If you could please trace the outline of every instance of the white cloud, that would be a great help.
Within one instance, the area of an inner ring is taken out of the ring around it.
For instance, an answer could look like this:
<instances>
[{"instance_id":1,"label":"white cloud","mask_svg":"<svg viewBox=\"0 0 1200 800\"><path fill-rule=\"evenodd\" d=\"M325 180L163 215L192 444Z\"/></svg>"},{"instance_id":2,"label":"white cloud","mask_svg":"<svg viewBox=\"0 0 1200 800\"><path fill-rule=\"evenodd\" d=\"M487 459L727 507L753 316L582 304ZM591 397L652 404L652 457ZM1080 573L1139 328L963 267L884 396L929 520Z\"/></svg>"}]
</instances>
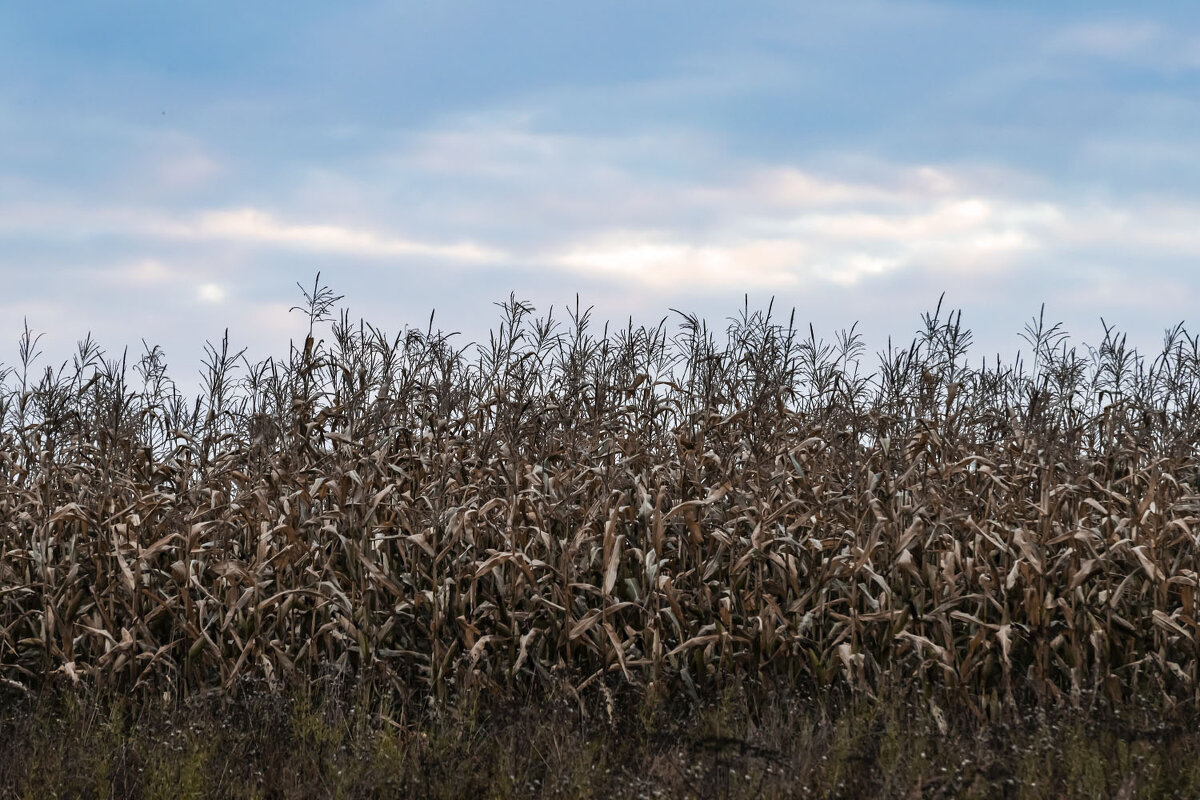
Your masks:
<instances>
[{"instance_id":1,"label":"white cloud","mask_svg":"<svg viewBox=\"0 0 1200 800\"><path fill-rule=\"evenodd\" d=\"M473 119L465 128L417 136L409 149L379 157L383 176L338 174L339 181L371 188L382 181L435 186L449 168L466 165L486 178L454 189L438 188L457 229L443 239L394 236L357 214L307 203L305 214L247 206L174 214L137 207L27 205L0 210L0 227L59 240L64 228L77 237L122 235L150 254L155 243L185 242L203 260L226 264L219 284L195 292L207 302L217 302L231 281L229 258L203 256L208 244L243 243L276 250L329 253L367 260L414 257L464 264L521 265L527 275L540 271L572 281L578 276L664 295L673 290L722 292L734 287L777 289L819 285L858 286L892 273L937 274L1017 271L1068 252L1094 251L1103 263L1114 263L1116 248L1139 247L1148 259L1200 254L1200 208L1171 201L1128 198L1098 202L1040 182L1029 175L977 165L826 160L820 171L797 164L727 161L714 170L708 143L669 136L609 139L542 133L508 120L493 130ZM147 288L192 281L172 254L132 259L111 274L116 281ZM409 225L426 231L439 229L436 210ZM680 168L656 173L644 169L674 156Z\"/></svg>"},{"instance_id":2,"label":"white cloud","mask_svg":"<svg viewBox=\"0 0 1200 800\"><path fill-rule=\"evenodd\" d=\"M388 235L364 226L288 221L268 211L251 207L215 210L189 214L166 214L156 209L134 206L112 207L72 204L23 203L0 207L0 232L15 231L25 235L38 233L60 239L65 228L73 238L95 236L123 236L193 241L232 241L291 249L336 253L369 258L421 257L475 264L504 261L510 256L501 249L468 241L444 243ZM143 263L138 267L144 279L154 267Z\"/></svg>"},{"instance_id":3,"label":"white cloud","mask_svg":"<svg viewBox=\"0 0 1200 800\"><path fill-rule=\"evenodd\" d=\"M227 295L226 290L221 285L214 283L205 283L197 286L197 298L204 302L217 304L224 301Z\"/></svg>"},{"instance_id":4,"label":"white cloud","mask_svg":"<svg viewBox=\"0 0 1200 800\"><path fill-rule=\"evenodd\" d=\"M946 170L927 165L898 169L892 165L873 180L851 179L820 175L787 165L754 168L734 188L737 195L744 201L786 209L805 209L835 207L898 207L916 200L951 196L962 191L962 180Z\"/></svg>"},{"instance_id":5,"label":"white cloud","mask_svg":"<svg viewBox=\"0 0 1200 800\"><path fill-rule=\"evenodd\" d=\"M648 288L713 289L744 286L778 289L820 282L849 287L896 270L1002 269L1051 244L1050 237L1065 218L1060 206L1043 200L979 195L968 176L927 166L895 170L875 181L845 181L787 167L755 169L744 179L713 187L686 187L676 193L667 190L658 200L684 219L703 208L719 224L707 230L656 227L652 229L622 228L583 234L554 251L547 261L567 270L611 277Z\"/></svg>"},{"instance_id":6,"label":"white cloud","mask_svg":"<svg viewBox=\"0 0 1200 800\"><path fill-rule=\"evenodd\" d=\"M603 276L630 285L685 291L723 289L734 287L778 287L797 283L797 276L790 270L804 256L805 246L795 241L749 241L728 245L697 245L678 240L656 239L639 232L609 234L592 241L578 243L551 257L552 263L569 270L585 273L590 277Z\"/></svg>"},{"instance_id":7,"label":"white cloud","mask_svg":"<svg viewBox=\"0 0 1200 800\"><path fill-rule=\"evenodd\" d=\"M515 258L531 265L664 293L671 290L721 291L738 286L775 289L814 284L854 285L899 269L999 268L1044 244L1044 232L1062 213L1055 202L1023 195L1037 180L993 167L879 163L861 159L832 165L820 172L787 163L739 163L716 157L721 148L700 138L666 133L628 138L566 135L532 129L528 120L510 116L473 117L452 128L417 135L389 164L405 181L437 183L447 175L476 176L478 190L454 203L454 213L464 221L482 220L525 244L511 248Z\"/></svg>"},{"instance_id":8,"label":"white cloud","mask_svg":"<svg viewBox=\"0 0 1200 800\"><path fill-rule=\"evenodd\" d=\"M340 253L373 258L418 256L472 263L480 263L502 260L506 257L501 251L471 243L441 244L389 236L368 229L330 224L300 224L281 221L271 214L254 208L204 212L194 222L171 221L159 228L159 232L170 237L201 239L219 239L266 244L298 249Z\"/></svg>"}]
</instances>

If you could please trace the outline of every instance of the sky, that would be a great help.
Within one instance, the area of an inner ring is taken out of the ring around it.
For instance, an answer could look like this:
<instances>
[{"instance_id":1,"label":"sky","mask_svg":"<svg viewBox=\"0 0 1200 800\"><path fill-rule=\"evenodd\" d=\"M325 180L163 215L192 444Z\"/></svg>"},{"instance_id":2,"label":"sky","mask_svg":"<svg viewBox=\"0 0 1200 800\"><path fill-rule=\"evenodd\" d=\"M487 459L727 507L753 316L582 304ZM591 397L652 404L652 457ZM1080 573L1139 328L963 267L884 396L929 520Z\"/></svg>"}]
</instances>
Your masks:
<instances>
[{"instance_id":1,"label":"sky","mask_svg":"<svg viewBox=\"0 0 1200 800\"><path fill-rule=\"evenodd\" d=\"M785 309L826 337L857 322L871 351L910 337L942 293L975 334L977 357L1015 354L1021 329L1042 306L1081 343L1098 344L1103 319L1149 350L1179 321L1200 325L1200 3L1060 2L508 2L73 2L0 4L0 362L13 366L23 324L43 333L43 364L62 361L89 331L113 357L157 343L181 386L195 386L204 345L223 336L255 358L283 354L307 329L293 307L318 271L353 315L392 333L429 324L460 333L459 344L485 339L510 292L544 312L580 302L601 319L653 324L676 309L702 315L718 328L744 307Z\"/></svg>"}]
</instances>

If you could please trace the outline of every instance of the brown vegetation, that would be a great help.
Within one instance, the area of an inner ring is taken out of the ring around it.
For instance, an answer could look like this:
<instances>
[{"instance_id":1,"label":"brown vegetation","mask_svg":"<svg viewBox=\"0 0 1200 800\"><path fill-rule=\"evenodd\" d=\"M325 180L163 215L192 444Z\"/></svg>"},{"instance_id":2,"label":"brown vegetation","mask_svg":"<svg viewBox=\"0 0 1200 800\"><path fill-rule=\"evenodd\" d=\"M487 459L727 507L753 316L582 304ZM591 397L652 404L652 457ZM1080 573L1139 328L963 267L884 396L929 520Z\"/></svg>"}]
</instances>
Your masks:
<instances>
[{"instance_id":1,"label":"brown vegetation","mask_svg":"<svg viewBox=\"0 0 1200 800\"><path fill-rule=\"evenodd\" d=\"M489 344L463 349L432 327L393 337L343 314L320 339L336 298L318 282L306 293L309 336L286 360L249 364L223 344L210 348L203 396L189 404L174 390L156 347L132 368L106 361L89 338L70 369L31 371L37 339L26 332L19 363L0 392L0 679L10 690L36 692L49 681L185 697L251 680L283 688L346 680L406 708L436 708L466 696L503 698L550 690L574 696L631 686L644 696L715 696L734 685L756 706L766 686L835 687L865 698L896 688L994 720L1024 698L1073 705L1151 698L1165 710L1191 708L1198 692L1197 573L1199 342L1177 327L1153 361L1137 355L1111 330L1099 348L1080 355L1056 326L1029 325L1030 362L970 364L959 315L928 314L911 345L883 350L870 373L853 330L827 344L766 312L742 311L721 341L696 317L594 336L577 305L564 328L511 299Z\"/></svg>"}]
</instances>

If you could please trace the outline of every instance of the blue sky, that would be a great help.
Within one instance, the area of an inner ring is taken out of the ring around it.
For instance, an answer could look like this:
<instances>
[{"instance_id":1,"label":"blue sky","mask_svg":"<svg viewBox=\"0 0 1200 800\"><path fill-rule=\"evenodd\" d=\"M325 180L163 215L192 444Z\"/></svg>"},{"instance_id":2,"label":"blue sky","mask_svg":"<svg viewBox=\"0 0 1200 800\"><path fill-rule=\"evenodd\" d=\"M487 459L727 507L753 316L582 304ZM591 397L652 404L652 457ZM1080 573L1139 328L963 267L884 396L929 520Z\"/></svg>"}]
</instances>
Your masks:
<instances>
[{"instance_id":1,"label":"blue sky","mask_svg":"<svg viewBox=\"0 0 1200 800\"><path fill-rule=\"evenodd\" d=\"M906 340L942 291L976 332L977 354L1015 352L1019 330L1042 304L1080 340L1097 341L1101 316L1151 348L1171 323L1195 320L1200 281L1200 4L901 2L482 2L205 3L180 2L11 3L0 6L0 333L0 361L12 365L23 318L43 332L46 355L62 359L88 330L112 352L158 342L181 384L197 373L203 343L224 331L256 357L281 352L304 328L289 308L319 269L353 313L390 331L424 323L436 307L438 324L477 340L498 319L492 303L514 292L544 310L582 298L602 318L657 322L673 305L716 321L772 298L827 335L858 320L875 350L888 334Z\"/></svg>"}]
</instances>

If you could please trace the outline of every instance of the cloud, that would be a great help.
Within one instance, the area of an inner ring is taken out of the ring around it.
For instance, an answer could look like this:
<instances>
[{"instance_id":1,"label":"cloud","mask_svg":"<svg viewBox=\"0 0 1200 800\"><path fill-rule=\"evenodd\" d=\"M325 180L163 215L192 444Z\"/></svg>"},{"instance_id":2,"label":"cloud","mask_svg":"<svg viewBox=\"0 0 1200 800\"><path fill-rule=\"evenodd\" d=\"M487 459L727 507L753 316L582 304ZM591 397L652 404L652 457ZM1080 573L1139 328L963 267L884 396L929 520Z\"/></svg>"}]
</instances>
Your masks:
<instances>
[{"instance_id":1,"label":"cloud","mask_svg":"<svg viewBox=\"0 0 1200 800\"><path fill-rule=\"evenodd\" d=\"M197 298L203 302L216 304L224 301L227 294L225 288L218 284L214 283L205 283L198 286L196 292Z\"/></svg>"},{"instance_id":2,"label":"cloud","mask_svg":"<svg viewBox=\"0 0 1200 800\"><path fill-rule=\"evenodd\" d=\"M250 205L169 213L135 206L27 205L0 210L0 228L57 240L65 228L76 237L120 238L143 253L119 261L110 278L132 286L161 287L184 280L207 302L217 302L240 280L235 273L247 259L281 258L292 252L333 254L350 260L419 259L498 268L497 283L518 264L526 275L628 287L667 298L673 290L717 294L738 287L776 291L815 286L862 287L889 276L1015 273L1062 256L1089 253L1094 263L1109 264L1136 245L1145 260L1178 258L1200 252L1196 208L1173 199L1146 197L1102 200L1048 184L1035 174L984 163L908 163L860 157L823 160L820 168L796 162L711 157L721 145L694 135L586 136L539 130L529 116L506 114L491 120L476 115L457 125L414 134L359 161L355 170L327 168L320 180L346 187L339 201L320 207L320 193L305 192L304 209ZM400 214L402 199L381 192L384 185L414 186L427 200L411 213L405 227L428 231L423 239L385 233L387 216ZM205 256L206 248L232 243L253 246L253 256ZM357 193L363 201L352 215L338 210L338 202ZM178 244L190 248L186 255L160 248ZM361 212L372 204L380 208L372 217Z\"/></svg>"},{"instance_id":3,"label":"cloud","mask_svg":"<svg viewBox=\"0 0 1200 800\"><path fill-rule=\"evenodd\" d=\"M804 246L794 241L750 241L727 245L697 245L678 240L652 237L637 231L625 233L611 233L589 242L580 242L550 258L555 265L594 277L600 276L629 285L650 287L661 290L719 290L739 287L754 288L773 288L796 284L798 280L791 267L805 256Z\"/></svg>"},{"instance_id":4,"label":"cloud","mask_svg":"<svg viewBox=\"0 0 1200 800\"><path fill-rule=\"evenodd\" d=\"M738 286L775 290L824 284L853 287L889 273L907 271L1002 270L1020 265L1032 254L1049 247L1066 214L1058 201L1016 194L1005 188L1023 181L998 177L998 172L929 165L872 165L857 177L824 174L788 165L755 165L706 184L693 181L639 185L637 175L629 175L630 193L640 205L659 209L644 226L631 225L619 192L593 197L592 225L566 233L566 239L539 259L551 268L612 279L651 290L721 291Z\"/></svg>"},{"instance_id":5,"label":"cloud","mask_svg":"<svg viewBox=\"0 0 1200 800\"><path fill-rule=\"evenodd\" d=\"M144 258L131 263L121 264L106 271L106 278L110 281L122 286L134 289L146 289L159 287L177 279L173 269L161 260L154 258Z\"/></svg>"},{"instance_id":6,"label":"cloud","mask_svg":"<svg viewBox=\"0 0 1200 800\"><path fill-rule=\"evenodd\" d=\"M368 229L329 224L304 224L284 222L267 212L253 208L204 212L194 222L170 222L156 229L165 236L193 239L213 239L265 244L295 249L338 253L373 258L403 257L416 256L470 263L482 263L504 260L504 252L469 242L442 244L389 236Z\"/></svg>"},{"instance_id":7,"label":"cloud","mask_svg":"<svg viewBox=\"0 0 1200 800\"><path fill-rule=\"evenodd\" d=\"M828 207L802 214L731 221L717 241L691 241L682 233L618 231L571 244L550 259L555 265L576 271L609 276L636 285L661 289L718 290L737 286L777 289L820 283L854 286L894 270L975 268L1002 269L1024 253L1045 245L1044 229L1061 218L1056 208L1042 204L995 204L976 198L965 198L901 213L873 213ZM759 233L772 228L777 234L768 238Z\"/></svg>"},{"instance_id":8,"label":"cloud","mask_svg":"<svg viewBox=\"0 0 1200 800\"><path fill-rule=\"evenodd\" d=\"M866 181L820 175L787 165L778 165L754 170L743 180L737 190L745 199L779 208L802 209L837 207L894 206L901 204L918 194L926 197L951 195L956 189L956 179L946 172L930 166L916 167L886 181Z\"/></svg>"},{"instance_id":9,"label":"cloud","mask_svg":"<svg viewBox=\"0 0 1200 800\"><path fill-rule=\"evenodd\" d=\"M706 175L694 171L680 177L643 174L637 166L656 146L646 138L629 144L624 159L617 141L600 148L594 141L550 135L543 142L535 132L489 134L477 129L435 139L477 154L476 166L495 183L461 202L473 216L529 242L512 248L513 257L539 268L666 297L677 291L723 293L735 287L773 291L822 286L863 287L889 275L1013 274L1027 281L1030 269L1071 253L1089 252L1099 263L1114 263L1114 250L1137 242L1147 260L1178 258L1200 245L1191 210L1165 200L1098 201L1086 195L1050 186L1034 175L990 165L863 162L818 171L793 164L733 163ZM414 171L441 170L448 161L411 161ZM603 174L594 155L605 150ZM524 200L518 205L506 199L519 193Z\"/></svg>"},{"instance_id":10,"label":"cloud","mask_svg":"<svg viewBox=\"0 0 1200 800\"><path fill-rule=\"evenodd\" d=\"M273 213L251 207L168 214L152 208L133 206L109 207L72 203L21 203L6 207L0 206L0 231L27 237L38 235L59 240L67 230L71 238L115 237L203 242L237 242L291 250L323 252L376 259L419 257L473 264L500 262L510 257L503 250L469 241L442 243L387 235L363 226L288 221ZM156 267L150 259L125 270L127 279L146 281L156 275Z\"/></svg>"},{"instance_id":11,"label":"cloud","mask_svg":"<svg viewBox=\"0 0 1200 800\"><path fill-rule=\"evenodd\" d=\"M450 215L459 229L441 238L412 239L381 233L382 224L299 221L341 218L334 207L323 213L311 192L304 214L245 206L158 219L148 227L165 240L252 243L285 251L325 252L365 259L419 257L469 264L525 267L525 274L624 287L667 298L674 290L720 294L737 287L774 291L813 287L866 287L889 276L930 276L1027 274L1035 266L1086 253L1098 264L1115 264L1113 253L1137 243L1146 259L1175 259L1200 247L1191 209L1168 200L1143 198L1101 201L1077 190L1052 186L1036 174L989 163L908 163L856 157L824 160L820 169L799 163L713 158L720 145L703 137L666 132L632 137L566 134L537 128L535 114L507 113L491 116L476 114L447 127L415 133L362 160L359 174L327 169L320 178L380 203L385 219L387 197L376 189L383 184L421 187L426 201L412 213L409 227L432 231L451 228L439 214Z\"/></svg>"}]
</instances>

